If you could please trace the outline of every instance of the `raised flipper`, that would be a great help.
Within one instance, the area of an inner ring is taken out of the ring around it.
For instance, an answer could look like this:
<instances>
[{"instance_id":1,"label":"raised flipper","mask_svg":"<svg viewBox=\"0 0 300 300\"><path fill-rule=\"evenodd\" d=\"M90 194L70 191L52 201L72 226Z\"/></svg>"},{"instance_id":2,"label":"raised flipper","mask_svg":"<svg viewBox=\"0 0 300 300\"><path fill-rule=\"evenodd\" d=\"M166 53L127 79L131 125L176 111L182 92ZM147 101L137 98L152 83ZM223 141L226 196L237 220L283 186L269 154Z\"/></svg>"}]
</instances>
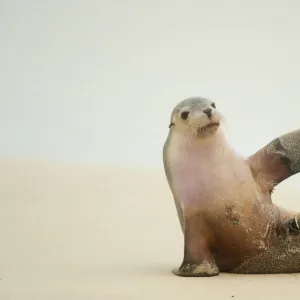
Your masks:
<instances>
[{"instance_id":1,"label":"raised flipper","mask_svg":"<svg viewBox=\"0 0 300 300\"><path fill-rule=\"evenodd\" d=\"M262 191L271 193L275 186L291 176L300 172L300 129L299 129L283 135L275 139L254 154L248 158L253 175L256 179Z\"/></svg>"}]
</instances>

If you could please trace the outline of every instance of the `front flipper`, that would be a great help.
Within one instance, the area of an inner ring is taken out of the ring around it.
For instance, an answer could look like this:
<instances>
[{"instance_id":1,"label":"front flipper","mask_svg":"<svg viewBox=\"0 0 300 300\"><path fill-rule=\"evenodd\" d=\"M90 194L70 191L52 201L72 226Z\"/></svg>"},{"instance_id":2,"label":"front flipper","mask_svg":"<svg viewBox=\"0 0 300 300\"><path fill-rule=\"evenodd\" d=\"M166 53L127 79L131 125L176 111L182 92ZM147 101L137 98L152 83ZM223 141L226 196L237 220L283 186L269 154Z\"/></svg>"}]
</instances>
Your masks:
<instances>
[{"instance_id":1,"label":"front flipper","mask_svg":"<svg viewBox=\"0 0 300 300\"><path fill-rule=\"evenodd\" d=\"M217 266L213 263L204 262L200 264L182 264L182 266L178 269L173 269L172 272L174 274L181 277L209 277L216 276L219 274L219 270Z\"/></svg>"},{"instance_id":2,"label":"front flipper","mask_svg":"<svg viewBox=\"0 0 300 300\"><path fill-rule=\"evenodd\" d=\"M205 224L203 224L199 215L195 214L195 215L184 217L184 256L183 261L179 269L173 269L172 271L175 275L185 277L209 277L218 275L220 271L214 260L213 254L211 252L208 245L208 238L207 233L205 230Z\"/></svg>"},{"instance_id":3,"label":"front flipper","mask_svg":"<svg viewBox=\"0 0 300 300\"><path fill-rule=\"evenodd\" d=\"M295 130L279 137L275 139L257 152L248 158L252 172L263 192L272 192L273 188L281 182L293 175L297 174L300 170L300 130Z\"/></svg>"}]
</instances>

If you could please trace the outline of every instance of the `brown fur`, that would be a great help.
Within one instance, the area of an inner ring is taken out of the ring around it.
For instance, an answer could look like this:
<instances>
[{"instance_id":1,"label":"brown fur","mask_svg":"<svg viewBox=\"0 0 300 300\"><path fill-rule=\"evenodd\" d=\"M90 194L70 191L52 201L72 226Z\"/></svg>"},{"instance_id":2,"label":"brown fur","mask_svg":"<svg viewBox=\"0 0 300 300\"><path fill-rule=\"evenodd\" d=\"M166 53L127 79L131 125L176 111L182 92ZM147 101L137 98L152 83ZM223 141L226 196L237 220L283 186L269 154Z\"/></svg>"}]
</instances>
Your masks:
<instances>
[{"instance_id":1,"label":"brown fur","mask_svg":"<svg viewBox=\"0 0 300 300\"><path fill-rule=\"evenodd\" d=\"M289 236L285 238L281 237L276 245L274 245L266 250L260 254L250 258L231 271L232 273L247 274L262 274L285 273L296 273L300 271L300 235L296 236Z\"/></svg>"}]
</instances>

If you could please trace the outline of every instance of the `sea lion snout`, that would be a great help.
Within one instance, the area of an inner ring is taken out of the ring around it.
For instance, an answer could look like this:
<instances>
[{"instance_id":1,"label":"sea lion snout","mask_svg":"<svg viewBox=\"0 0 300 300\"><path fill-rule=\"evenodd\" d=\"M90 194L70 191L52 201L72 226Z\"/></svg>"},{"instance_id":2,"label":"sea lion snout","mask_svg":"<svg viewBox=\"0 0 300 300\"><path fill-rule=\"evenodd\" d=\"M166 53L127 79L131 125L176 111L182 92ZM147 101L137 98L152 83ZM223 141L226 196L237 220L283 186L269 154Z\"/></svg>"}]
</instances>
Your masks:
<instances>
[{"instance_id":1,"label":"sea lion snout","mask_svg":"<svg viewBox=\"0 0 300 300\"><path fill-rule=\"evenodd\" d=\"M216 121L219 120L219 115L216 110L209 105L209 106L200 107L196 107L192 110L189 113L189 119L194 122L199 122L204 123L208 121L208 120L212 120L212 119Z\"/></svg>"},{"instance_id":2,"label":"sea lion snout","mask_svg":"<svg viewBox=\"0 0 300 300\"><path fill-rule=\"evenodd\" d=\"M222 117L219 111L217 110L215 102L204 98L197 97L193 98L189 98L182 101L174 108L172 113L170 122L169 127L173 132L182 133L187 136L197 138L206 138L212 136L216 133L222 122Z\"/></svg>"},{"instance_id":3,"label":"sea lion snout","mask_svg":"<svg viewBox=\"0 0 300 300\"><path fill-rule=\"evenodd\" d=\"M203 109L203 112L207 115L210 120L212 116L212 108L210 107Z\"/></svg>"}]
</instances>

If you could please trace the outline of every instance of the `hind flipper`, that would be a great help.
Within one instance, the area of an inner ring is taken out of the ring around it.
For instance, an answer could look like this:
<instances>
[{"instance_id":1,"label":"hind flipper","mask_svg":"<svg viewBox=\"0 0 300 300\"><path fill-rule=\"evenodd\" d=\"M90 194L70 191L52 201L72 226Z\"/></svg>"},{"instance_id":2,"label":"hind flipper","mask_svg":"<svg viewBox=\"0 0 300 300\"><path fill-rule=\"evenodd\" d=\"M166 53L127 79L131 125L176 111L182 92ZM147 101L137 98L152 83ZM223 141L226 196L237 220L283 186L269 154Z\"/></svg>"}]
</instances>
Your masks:
<instances>
[{"instance_id":1,"label":"hind flipper","mask_svg":"<svg viewBox=\"0 0 300 300\"><path fill-rule=\"evenodd\" d=\"M300 232L300 214L296 214L293 218L288 219L283 225L286 230L286 233L289 235L298 235Z\"/></svg>"},{"instance_id":2,"label":"hind flipper","mask_svg":"<svg viewBox=\"0 0 300 300\"><path fill-rule=\"evenodd\" d=\"M276 216L278 220L278 235L286 236L291 235L298 235L300 232L300 213L283 208L278 206L279 205L274 204L275 211L277 215Z\"/></svg>"}]
</instances>

